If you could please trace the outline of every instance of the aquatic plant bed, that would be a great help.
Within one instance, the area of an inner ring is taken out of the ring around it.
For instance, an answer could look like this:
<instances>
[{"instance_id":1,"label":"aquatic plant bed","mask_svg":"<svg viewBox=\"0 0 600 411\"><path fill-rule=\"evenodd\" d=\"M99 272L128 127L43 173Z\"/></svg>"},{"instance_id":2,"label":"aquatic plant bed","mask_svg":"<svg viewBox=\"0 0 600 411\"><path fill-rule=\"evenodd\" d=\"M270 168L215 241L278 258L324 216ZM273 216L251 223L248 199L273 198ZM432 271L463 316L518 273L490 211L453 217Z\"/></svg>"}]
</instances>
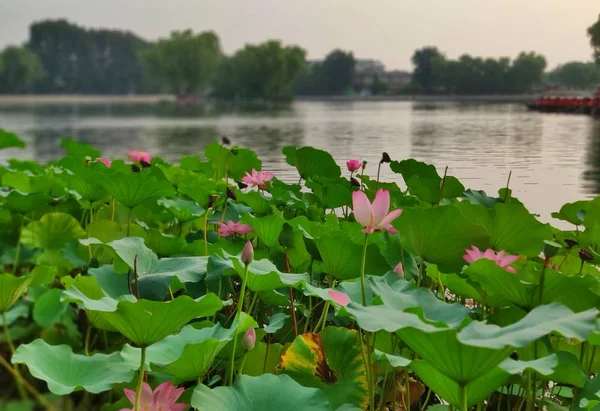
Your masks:
<instances>
[{"instance_id":1,"label":"aquatic plant bed","mask_svg":"<svg viewBox=\"0 0 600 411\"><path fill-rule=\"evenodd\" d=\"M0 398L9 409L90 410L332 411L337 410L555 410L595 408L600 402L598 308L600 304L599 255L600 231L600 199L566 204L552 216L572 226L564 231L538 221L512 193L508 184L497 193L470 190L449 174L439 175L433 166L410 159L392 159L384 152L378 165L351 158L341 169L329 153L310 147L285 147L282 156L298 171L299 181L290 185L264 169L255 153L224 140L210 144L202 155L184 157L175 165L143 152L131 152L128 159L106 159L92 147L65 139L63 159L46 164L14 159L0 166L0 263L0 309L3 326L0 342ZM24 146L17 136L0 129L0 148ZM383 167L397 173L396 182L377 181Z\"/></svg>"}]
</instances>

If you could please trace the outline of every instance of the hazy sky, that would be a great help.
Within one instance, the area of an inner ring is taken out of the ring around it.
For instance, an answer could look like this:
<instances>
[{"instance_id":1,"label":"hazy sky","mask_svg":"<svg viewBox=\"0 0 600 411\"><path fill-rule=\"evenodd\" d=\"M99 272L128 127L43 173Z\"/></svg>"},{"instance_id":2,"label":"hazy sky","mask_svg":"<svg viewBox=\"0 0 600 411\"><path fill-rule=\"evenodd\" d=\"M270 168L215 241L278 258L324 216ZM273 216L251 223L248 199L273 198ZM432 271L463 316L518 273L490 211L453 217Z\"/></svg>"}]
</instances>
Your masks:
<instances>
[{"instance_id":1,"label":"hazy sky","mask_svg":"<svg viewBox=\"0 0 600 411\"><path fill-rule=\"evenodd\" d=\"M26 41L28 34L27 27L33 21L48 18L65 18L84 26L128 29L147 39L156 39L176 29L214 30L219 34L225 52L230 53L245 43L277 38L303 46L308 52L308 58L321 58L334 47L352 50L357 58L374 58L383 61L390 68L411 69L410 57L415 49L425 45L437 45L448 57L455 58L464 53L485 56L516 56L520 50L534 50L545 55L551 67L568 60L590 60L591 52L585 29L594 22L600 12L600 0L233 0L0 0L0 46Z\"/></svg>"}]
</instances>

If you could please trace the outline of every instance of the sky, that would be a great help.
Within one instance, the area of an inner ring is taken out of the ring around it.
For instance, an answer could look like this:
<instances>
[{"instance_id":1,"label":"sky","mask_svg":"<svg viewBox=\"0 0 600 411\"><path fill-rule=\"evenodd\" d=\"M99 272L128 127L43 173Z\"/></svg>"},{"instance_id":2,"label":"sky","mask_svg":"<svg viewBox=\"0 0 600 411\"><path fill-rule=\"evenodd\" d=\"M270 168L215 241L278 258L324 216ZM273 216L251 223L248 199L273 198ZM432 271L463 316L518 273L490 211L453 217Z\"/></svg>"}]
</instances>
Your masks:
<instances>
[{"instance_id":1,"label":"sky","mask_svg":"<svg viewBox=\"0 0 600 411\"><path fill-rule=\"evenodd\" d=\"M592 58L586 30L600 15L600 0L293 0L0 0L0 47L26 42L28 35L28 27L31 22L49 18L63 18L87 27L101 27L130 30L149 40L167 36L173 30L191 28L196 31L214 30L220 36L224 52L231 53L245 44L277 38L287 43L298 44L308 51L308 59L320 59L335 47L353 51L356 58L371 58L381 60L388 69L411 69L410 58L415 49L434 44L450 58L456 58L465 53L488 57L515 56L521 51L535 51L546 56L550 68L571 60L587 61Z\"/></svg>"}]
</instances>

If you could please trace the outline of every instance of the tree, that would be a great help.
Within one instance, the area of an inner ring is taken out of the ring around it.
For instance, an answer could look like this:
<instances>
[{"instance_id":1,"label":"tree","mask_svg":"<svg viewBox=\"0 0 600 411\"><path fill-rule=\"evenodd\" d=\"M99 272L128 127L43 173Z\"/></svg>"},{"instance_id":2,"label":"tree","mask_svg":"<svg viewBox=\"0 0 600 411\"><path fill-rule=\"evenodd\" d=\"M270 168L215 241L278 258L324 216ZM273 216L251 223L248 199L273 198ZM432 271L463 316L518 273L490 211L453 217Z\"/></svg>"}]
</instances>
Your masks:
<instances>
[{"instance_id":1,"label":"tree","mask_svg":"<svg viewBox=\"0 0 600 411\"><path fill-rule=\"evenodd\" d=\"M141 54L142 60L149 73L167 84L170 90L179 96L203 93L215 76L218 62L222 54L219 38L213 31L195 34L190 30L172 32L170 38L162 39L150 49Z\"/></svg>"},{"instance_id":2,"label":"tree","mask_svg":"<svg viewBox=\"0 0 600 411\"><path fill-rule=\"evenodd\" d=\"M355 74L355 60L352 52L347 52L337 49L329 53L321 65L318 75L317 84L321 94L330 95L341 94L352 87Z\"/></svg>"},{"instance_id":3,"label":"tree","mask_svg":"<svg viewBox=\"0 0 600 411\"><path fill-rule=\"evenodd\" d=\"M507 73L507 86L509 92L520 93L531 91L536 86L542 84L543 74L547 64L545 57L534 52L521 52L514 61Z\"/></svg>"},{"instance_id":4,"label":"tree","mask_svg":"<svg viewBox=\"0 0 600 411\"><path fill-rule=\"evenodd\" d=\"M138 58L140 52L150 47L149 43L131 33L112 30L91 30L72 24L65 20L47 20L31 24L28 48L38 56L46 73L45 77L34 85L35 92L48 93L106 93L123 94L133 92L153 91L144 81L142 66Z\"/></svg>"},{"instance_id":5,"label":"tree","mask_svg":"<svg viewBox=\"0 0 600 411\"><path fill-rule=\"evenodd\" d=\"M593 49L593 53L596 63L600 65L600 15L597 21L592 25L588 28L587 32L590 39L590 43Z\"/></svg>"},{"instance_id":6,"label":"tree","mask_svg":"<svg viewBox=\"0 0 600 411\"><path fill-rule=\"evenodd\" d=\"M429 92L433 91L434 85L433 68L435 60L443 56L437 47L425 47L419 50L416 50L412 57L412 62L415 67L413 74L413 81L419 84L425 92Z\"/></svg>"},{"instance_id":7,"label":"tree","mask_svg":"<svg viewBox=\"0 0 600 411\"><path fill-rule=\"evenodd\" d=\"M0 55L0 92L15 93L20 93L29 91L33 83L44 76L44 72L37 56L25 47L9 46Z\"/></svg>"},{"instance_id":8,"label":"tree","mask_svg":"<svg viewBox=\"0 0 600 411\"><path fill-rule=\"evenodd\" d=\"M566 63L555 68L549 75L549 80L551 83L571 88L580 89L590 89L600 82L600 67L591 62L577 62L576 61Z\"/></svg>"},{"instance_id":9,"label":"tree","mask_svg":"<svg viewBox=\"0 0 600 411\"><path fill-rule=\"evenodd\" d=\"M282 100L288 100L292 98L292 89L294 82L305 66L305 50L295 46L282 46L280 41L271 40L257 45L247 45L242 49L236 52L232 57L225 59L220 63L218 73L214 83L213 95L222 99L261 100L271 101Z\"/></svg>"}]
</instances>

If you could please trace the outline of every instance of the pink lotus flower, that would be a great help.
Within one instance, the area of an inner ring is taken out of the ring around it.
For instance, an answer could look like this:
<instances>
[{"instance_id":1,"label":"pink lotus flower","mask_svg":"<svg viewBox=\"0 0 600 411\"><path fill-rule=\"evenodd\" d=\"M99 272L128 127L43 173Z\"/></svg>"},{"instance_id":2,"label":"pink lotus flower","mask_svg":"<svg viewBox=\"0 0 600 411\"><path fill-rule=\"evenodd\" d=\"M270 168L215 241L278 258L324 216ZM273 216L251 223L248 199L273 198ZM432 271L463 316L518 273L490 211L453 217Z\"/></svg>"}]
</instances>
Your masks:
<instances>
[{"instance_id":1,"label":"pink lotus flower","mask_svg":"<svg viewBox=\"0 0 600 411\"><path fill-rule=\"evenodd\" d=\"M353 205L353 210L356 221L364 226L363 232L369 234L382 229L386 229L389 233L394 234L398 232L390 223L402 214L402 209L394 210L388 213L390 206L390 198L389 191L380 189L377 193L372 205L363 191L354 191L352 195Z\"/></svg>"},{"instance_id":2,"label":"pink lotus flower","mask_svg":"<svg viewBox=\"0 0 600 411\"><path fill-rule=\"evenodd\" d=\"M111 161L110 159L106 158L98 158L94 161L103 163L106 167L110 167L112 162Z\"/></svg>"},{"instance_id":3,"label":"pink lotus flower","mask_svg":"<svg viewBox=\"0 0 600 411\"><path fill-rule=\"evenodd\" d=\"M138 162L144 162L150 164L152 157L150 153L145 151L133 150L128 153L128 155L131 161Z\"/></svg>"},{"instance_id":4,"label":"pink lotus flower","mask_svg":"<svg viewBox=\"0 0 600 411\"><path fill-rule=\"evenodd\" d=\"M253 228L248 225L238 222L234 222L230 220L225 223L219 223L219 233L221 237L225 237L235 235L235 234L242 235L252 232Z\"/></svg>"},{"instance_id":5,"label":"pink lotus flower","mask_svg":"<svg viewBox=\"0 0 600 411\"><path fill-rule=\"evenodd\" d=\"M254 186L264 190L267 188L267 183L274 178L274 174L264 171L257 172L253 167L251 175L247 171L245 176L242 178L242 182L254 187Z\"/></svg>"},{"instance_id":6,"label":"pink lotus flower","mask_svg":"<svg viewBox=\"0 0 600 411\"><path fill-rule=\"evenodd\" d=\"M150 386L144 381L140 398L140 410L149 411L184 411L188 409L190 405L183 403L176 403L177 399L180 397L184 390L184 388L175 388L171 382L165 382L159 385L153 392ZM129 389L124 389L125 394L134 407L133 408L121 409L120 411L135 411L136 392Z\"/></svg>"},{"instance_id":7,"label":"pink lotus flower","mask_svg":"<svg viewBox=\"0 0 600 411\"><path fill-rule=\"evenodd\" d=\"M244 350L249 351L253 349L255 345L256 339L256 333L254 328L251 328L247 330L242 339L242 346Z\"/></svg>"},{"instance_id":8,"label":"pink lotus flower","mask_svg":"<svg viewBox=\"0 0 600 411\"><path fill-rule=\"evenodd\" d=\"M465 250L466 253L463 257L464 260L470 264L477 260L482 259L487 259L495 262L499 266L507 271L511 273L516 274L516 270L509 265L520 257L517 255L505 255L505 251L501 251L496 253L490 248L483 252L473 245L470 249Z\"/></svg>"},{"instance_id":9,"label":"pink lotus flower","mask_svg":"<svg viewBox=\"0 0 600 411\"><path fill-rule=\"evenodd\" d=\"M339 291L333 290L329 290L328 293L329 297L337 304L343 306L347 306L350 302L351 301L349 297L344 293Z\"/></svg>"},{"instance_id":10,"label":"pink lotus flower","mask_svg":"<svg viewBox=\"0 0 600 411\"><path fill-rule=\"evenodd\" d=\"M395 273L402 277L404 276L404 272L402 262L399 262L395 267L393 270Z\"/></svg>"},{"instance_id":11,"label":"pink lotus flower","mask_svg":"<svg viewBox=\"0 0 600 411\"><path fill-rule=\"evenodd\" d=\"M352 173L359 170L361 168L362 164L359 160L355 159L351 159L346 162L346 163L348 171L349 171Z\"/></svg>"}]
</instances>

